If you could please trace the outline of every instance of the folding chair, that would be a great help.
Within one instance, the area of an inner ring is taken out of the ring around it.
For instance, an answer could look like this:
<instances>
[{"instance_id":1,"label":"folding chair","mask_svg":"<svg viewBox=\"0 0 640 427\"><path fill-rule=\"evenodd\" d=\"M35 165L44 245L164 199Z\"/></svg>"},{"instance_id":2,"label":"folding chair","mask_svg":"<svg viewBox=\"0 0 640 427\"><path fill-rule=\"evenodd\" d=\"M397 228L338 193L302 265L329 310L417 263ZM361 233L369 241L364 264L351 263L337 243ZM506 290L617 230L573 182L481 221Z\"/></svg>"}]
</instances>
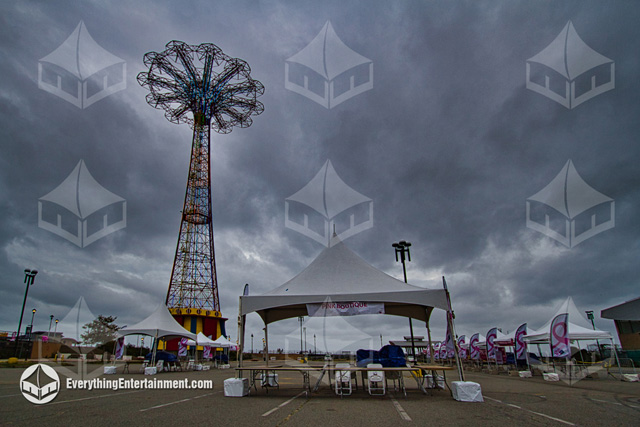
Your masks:
<instances>
[{"instance_id":1,"label":"folding chair","mask_svg":"<svg viewBox=\"0 0 640 427\"><path fill-rule=\"evenodd\" d=\"M367 371L368 387L368 391L370 395L384 395L386 391L385 384L385 375L384 371L375 371L369 369L382 368L382 364L368 364L367 367L369 370Z\"/></svg>"},{"instance_id":2,"label":"folding chair","mask_svg":"<svg viewBox=\"0 0 640 427\"><path fill-rule=\"evenodd\" d=\"M344 371L340 370L340 368L350 368L350 363L338 363L334 366L336 366L335 377L335 393L341 396L352 394L351 371L346 370Z\"/></svg>"}]
</instances>

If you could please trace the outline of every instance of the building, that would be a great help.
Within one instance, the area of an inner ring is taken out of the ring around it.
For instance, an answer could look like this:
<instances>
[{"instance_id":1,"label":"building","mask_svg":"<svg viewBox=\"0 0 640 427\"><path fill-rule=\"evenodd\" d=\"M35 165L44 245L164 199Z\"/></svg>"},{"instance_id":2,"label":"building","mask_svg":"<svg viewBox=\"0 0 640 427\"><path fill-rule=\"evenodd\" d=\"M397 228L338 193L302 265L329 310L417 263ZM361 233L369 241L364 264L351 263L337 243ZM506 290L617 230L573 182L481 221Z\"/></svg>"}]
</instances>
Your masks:
<instances>
[{"instance_id":1,"label":"building","mask_svg":"<svg viewBox=\"0 0 640 427\"><path fill-rule=\"evenodd\" d=\"M601 311L601 317L607 319L612 319L614 321L621 345L624 350L636 351L640 357L640 297L615 306L605 309Z\"/></svg>"}]
</instances>

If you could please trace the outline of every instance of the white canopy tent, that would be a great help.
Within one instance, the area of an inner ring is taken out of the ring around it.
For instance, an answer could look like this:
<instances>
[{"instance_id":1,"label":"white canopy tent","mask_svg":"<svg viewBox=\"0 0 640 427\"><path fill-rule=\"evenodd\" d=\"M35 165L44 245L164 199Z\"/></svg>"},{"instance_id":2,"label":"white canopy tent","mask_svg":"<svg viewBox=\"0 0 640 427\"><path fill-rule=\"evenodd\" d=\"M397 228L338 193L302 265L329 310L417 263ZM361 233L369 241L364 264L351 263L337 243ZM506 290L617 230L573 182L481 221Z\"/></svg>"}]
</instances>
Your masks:
<instances>
[{"instance_id":1,"label":"white canopy tent","mask_svg":"<svg viewBox=\"0 0 640 427\"><path fill-rule=\"evenodd\" d=\"M132 326L123 328L118 331L118 337L130 335L147 335L155 338L152 363L155 363L155 357L157 349L157 342L159 338L171 338L184 337L193 340L197 339L195 334L187 330L174 319L165 304L160 304L156 310L144 320Z\"/></svg>"},{"instance_id":2,"label":"white canopy tent","mask_svg":"<svg viewBox=\"0 0 640 427\"><path fill-rule=\"evenodd\" d=\"M569 339L573 341L578 340L597 340L601 339L612 340L611 334L605 331L594 329L576 306L572 298L568 297L560 306L552 317L543 326L539 328L537 333L529 333L524 337L525 342L533 344L540 344L549 342L551 324L554 318L559 314L568 313L568 333Z\"/></svg>"},{"instance_id":3,"label":"white canopy tent","mask_svg":"<svg viewBox=\"0 0 640 427\"><path fill-rule=\"evenodd\" d=\"M424 321L428 324L431 313L434 308L449 309L445 289L426 289L411 285L390 276L376 269L350 250L335 235L331 245L320 253L316 259L297 276L280 286L264 294L253 296L246 295L240 297L240 316L257 311L265 323L266 347L268 352L267 325L278 320L309 315L309 304L364 302L383 305L382 313L413 318ZM242 346L244 338L243 322L240 322L241 329L240 344Z\"/></svg>"}]
</instances>

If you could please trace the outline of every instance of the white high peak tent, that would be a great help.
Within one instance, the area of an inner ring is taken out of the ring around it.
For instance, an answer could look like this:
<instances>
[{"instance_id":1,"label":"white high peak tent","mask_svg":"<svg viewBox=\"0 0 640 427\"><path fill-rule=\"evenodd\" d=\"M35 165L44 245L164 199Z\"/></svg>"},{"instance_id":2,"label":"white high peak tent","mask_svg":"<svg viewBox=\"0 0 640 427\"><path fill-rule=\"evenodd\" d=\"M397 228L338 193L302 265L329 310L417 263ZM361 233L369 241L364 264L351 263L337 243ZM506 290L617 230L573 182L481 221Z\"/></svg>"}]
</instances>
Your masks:
<instances>
[{"instance_id":1,"label":"white high peak tent","mask_svg":"<svg viewBox=\"0 0 640 427\"><path fill-rule=\"evenodd\" d=\"M424 321L428 324L431 313L434 308L449 309L445 289L426 289L411 285L392 277L373 267L345 246L336 236L328 248L324 249L312 263L299 274L284 284L264 294L253 296L246 295L240 297L240 316L245 316L250 313L257 312L265 323L265 333L268 324L280 320L301 316L308 316L311 308L327 302L334 303L371 303L378 307L382 307L381 313L413 318ZM240 338L240 345L244 340L243 329ZM268 336L266 344L268 349Z\"/></svg>"},{"instance_id":2,"label":"white high peak tent","mask_svg":"<svg viewBox=\"0 0 640 427\"><path fill-rule=\"evenodd\" d=\"M568 297L560 306L552 317L543 326L539 328L537 333L528 333L524 339L526 342L536 344L549 342L550 330L551 324L554 318L559 314L568 313L568 335L570 340L597 340L601 339L612 340L612 335L608 332L596 329L594 331L593 327L577 308L572 298Z\"/></svg>"},{"instance_id":3,"label":"white high peak tent","mask_svg":"<svg viewBox=\"0 0 640 427\"><path fill-rule=\"evenodd\" d=\"M168 339L182 337L187 338L192 340L196 340L196 334L189 331L179 324L171 314L165 304L160 304L156 310L144 320L132 326L123 328L118 331L118 338L123 336L132 335L145 335L155 337L154 347L154 351L152 363L155 363L155 356L157 349L157 342L159 338L163 338Z\"/></svg>"}]
</instances>

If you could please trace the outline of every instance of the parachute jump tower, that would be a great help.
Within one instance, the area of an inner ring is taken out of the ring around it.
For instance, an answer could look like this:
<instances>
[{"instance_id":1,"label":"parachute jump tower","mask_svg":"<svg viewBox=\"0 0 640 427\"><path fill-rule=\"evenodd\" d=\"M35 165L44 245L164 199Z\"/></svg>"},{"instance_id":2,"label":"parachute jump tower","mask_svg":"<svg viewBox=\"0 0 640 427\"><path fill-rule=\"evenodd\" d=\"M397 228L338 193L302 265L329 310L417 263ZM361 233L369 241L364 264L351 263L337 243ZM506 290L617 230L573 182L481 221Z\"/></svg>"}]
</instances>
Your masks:
<instances>
[{"instance_id":1,"label":"parachute jump tower","mask_svg":"<svg viewBox=\"0 0 640 427\"><path fill-rule=\"evenodd\" d=\"M264 93L264 86L258 81L251 78L249 65L245 61L227 56L214 44L189 45L179 41L170 41L163 52L150 52L144 55L144 63L148 70L137 75L138 83L150 91L146 98L151 107L165 110L165 117L172 123L187 123L193 128L193 136L190 163L180 229L171 276L165 303L176 320L193 333L201 332L214 338L225 335L224 320L220 312L214 252L211 193L210 154L210 130L223 134L231 132L234 126L249 127L252 123L251 116L261 114L264 109L263 104L256 99ZM169 350L177 349L177 341L166 343Z\"/></svg>"}]
</instances>

